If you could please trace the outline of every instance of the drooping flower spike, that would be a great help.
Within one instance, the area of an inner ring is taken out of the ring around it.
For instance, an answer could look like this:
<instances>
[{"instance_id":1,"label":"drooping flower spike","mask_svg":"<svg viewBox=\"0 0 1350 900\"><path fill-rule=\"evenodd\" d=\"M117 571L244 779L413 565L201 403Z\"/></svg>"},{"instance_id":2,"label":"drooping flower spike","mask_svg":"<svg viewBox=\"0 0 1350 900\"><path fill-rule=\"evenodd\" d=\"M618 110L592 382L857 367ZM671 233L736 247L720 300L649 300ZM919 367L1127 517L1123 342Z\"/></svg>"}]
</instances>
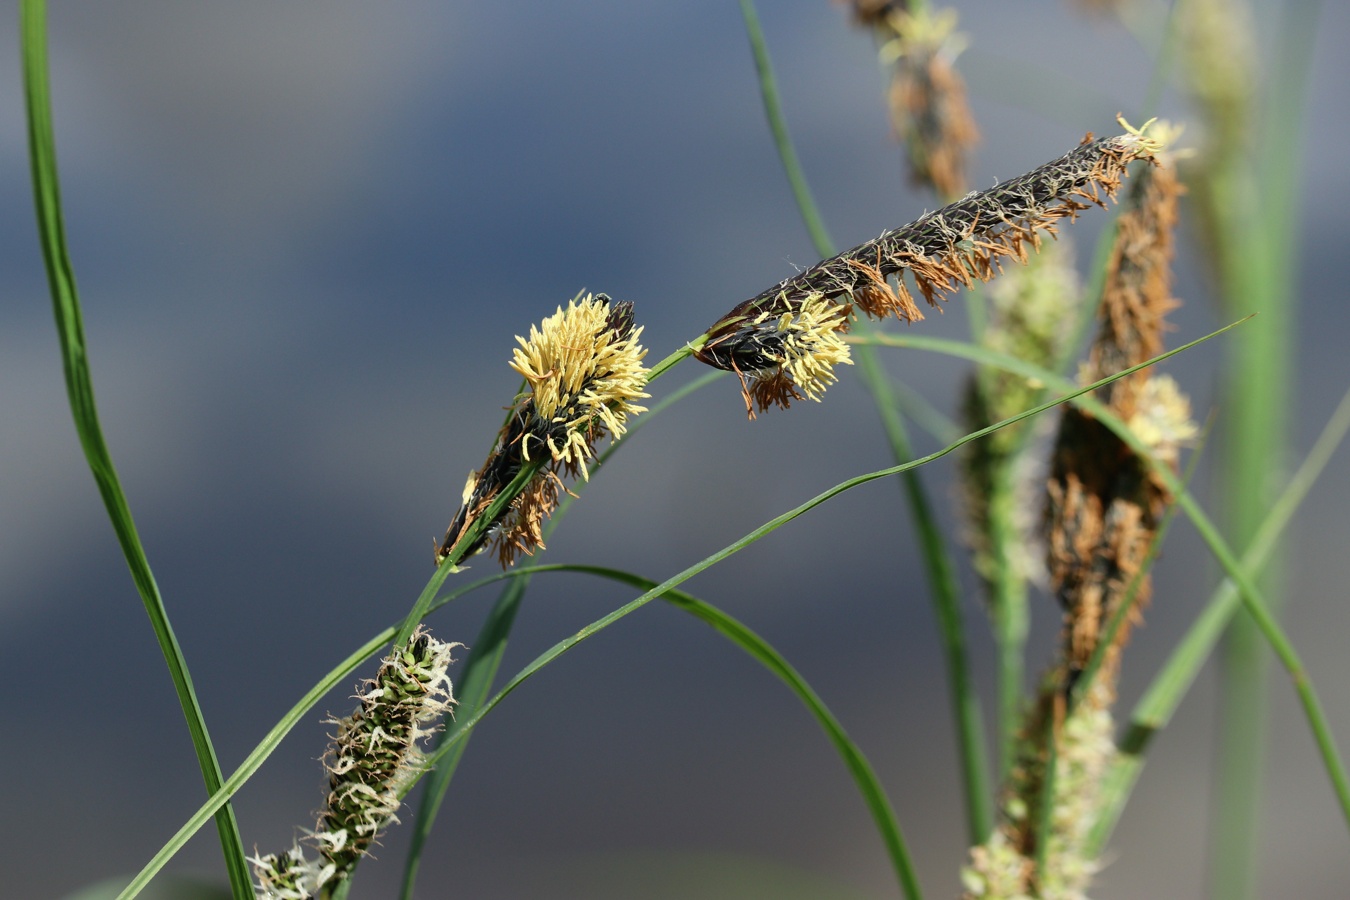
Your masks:
<instances>
[{"instance_id":1,"label":"drooping flower spike","mask_svg":"<svg viewBox=\"0 0 1350 900\"><path fill-rule=\"evenodd\" d=\"M641 363L646 351L638 342L642 329L635 327L631 303L613 303L604 293L575 299L531 330L528 339L520 337L510 365L526 379L527 389L516 401L485 465L467 479L460 507L436 553L437 565L445 560L470 527L527 465L538 470L518 497L479 533L478 538L458 556L462 559L478 551L493 538L502 564L507 566L520 554L542 547L542 525L557 503L562 486L560 473L588 478L587 461L595 456L595 444L607 434L624 435L629 416L645 410L635 402L644 397L647 372Z\"/></svg>"},{"instance_id":2,"label":"drooping flower spike","mask_svg":"<svg viewBox=\"0 0 1350 900\"><path fill-rule=\"evenodd\" d=\"M1073 151L1030 172L929 213L914 222L823 261L744 302L716 322L694 346L694 355L708 365L738 373L751 418L750 398L762 409L804 397L815 399L833 379L833 366L849 360L838 334L846 330L855 310L874 318L913 322L924 318L904 277L906 272L930 306L959 289L994 278L1010 258L1025 263L1031 251L1039 250L1043 234L1055 235L1059 220L1074 220L1081 211L1114 197L1130 162L1153 158L1164 142L1148 133L1151 122L1136 130L1120 119L1127 133L1093 141L1090 135Z\"/></svg>"},{"instance_id":3,"label":"drooping flower spike","mask_svg":"<svg viewBox=\"0 0 1350 900\"><path fill-rule=\"evenodd\" d=\"M908 271L928 304L934 306L961 287L994 278L1008 259L1026 262L1029 248L1039 249L1042 232L1054 236L1059 220L1072 219L1092 205L1104 206L1104 197L1113 199L1130 161L1153 158L1161 144L1145 135L1145 128L1117 136L1087 141L1059 159L984 191L974 192L911 223L822 262L766 290L747 303L754 310L816 294L854 304L867 315L882 319L891 314L910 323L923 317L903 280L890 280Z\"/></svg>"}]
</instances>

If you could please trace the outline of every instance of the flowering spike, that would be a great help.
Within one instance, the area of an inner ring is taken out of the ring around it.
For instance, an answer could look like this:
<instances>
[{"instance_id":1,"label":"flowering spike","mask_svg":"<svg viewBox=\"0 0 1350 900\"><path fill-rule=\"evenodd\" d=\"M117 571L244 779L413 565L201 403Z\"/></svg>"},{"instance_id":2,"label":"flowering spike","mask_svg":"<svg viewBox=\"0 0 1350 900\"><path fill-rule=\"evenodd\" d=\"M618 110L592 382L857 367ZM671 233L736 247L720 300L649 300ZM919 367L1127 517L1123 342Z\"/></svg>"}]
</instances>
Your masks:
<instances>
[{"instance_id":1,"label":"flowering spike","mask_svg":"<svg viewBox=\"0 0 1350 900\"><path fill-rule=\"evenodd\" d=\"M966 43L964 37L956 32L957 14L951 9L932 11L926 8L909 12L893 10L876 31L887 37L881 55L894 61L890 99L892 122L897 136L906 143L914 183L930 185L940 198L959 197L966 189L966 156L980 136L966 101L965 84L952 63Z\"/></svg>"},{"instance_id":2,"label":"flowering spike","mask_svg":"<svg viewBox=\"0 0 1350 900\"><path fill-rule=\"evenodd\" d=\"M878 315L875 303L865 302L857 296L867 291L891 290L897 298L886 311L907 322L922 318L899 275L908 272L929 304L934 306L959 287L994 278L1008 259L1025 260L1028 248L1038 250L1043 232L1054 237L1059 220L1072 220L1083 210L1114 196L1130 161L1151 157L1156 142L1132 132L1118 136L1086 141L1065 156L987 190L972 193L917 220L829 259L785 280L742 304L742 313L751 315L766 307L799 302L814 294L840 303L854 303L867 314Z\"/></svg>"},{"instance_id":3,"label":"flowering spike","mask_svg":"<svg viewBox=\"0 0 1350 900\"><path fill-rule=\"evenodd\" d=\"M464 558L482 549L497 527L497 551L503 565L508 565L521 553L528 555L542 545L542 525L557 503L561 483L557 472L588 479L587 461L595 456L595 443L607 434L624 435L629 416L645 410L634 401L645 397L646 369L640 364L646 352L638 342L642 329L635 326L632 303L612 303L605 294L585 295L530 329L529 338L518 337L510 366L524 377L529 389L517 401L484 467L470 476L460 507L435 555L438 566L505 487L529 464L540 470L519 495L458 558Z\"/></svg>"},{"instance_id":4,"label":"flowering spike","mask_svg":"<svg viewBox=\"0 0 1350 900\"><path fill-rule=\"evenodd\" d=\"M1093 140L1089 137L1075 150L1028 173L924 215L916 221L821 262L736 306L706 332L694 355L707 365L738 373L750 417L754 417L753 399L761 411L774 404L786 408L793 399L817 399L825 386L834 381L833 366L850 360L838 333L846 331L855 308L877 319L892 315L909 323L923 318L903 277L907 271L928 304L935 305L959 287L993 279L1009 258L1026 262L1029 250L1041 249L1041 231L1054 236L1057 223L1115 195L1128 164L1138 158L1152 159L1153 140L1141 138L1141 129L1120 136Z\"/></svg>"},{"instance_id":5,"label":"flowering spike","mask_svg":"<svg viewBox=\"0 0 1350 900\"><path fill-rule=\"evenodd\" d=\"M439 642L419 627L407 644L394 650L383 662L376 676L358 687L359 708L348 718L329 721L338 728L323 760L330 776L328 797L313 837L326 864L340 877L351 871L385 827L398 819L395 815L401 805L401 792L416 775L423 756L418 742L437 731L440 718L455 704L448 673L453 648L464 645Z\"/></svg>"},{"instance_id":6,"label":"flowering spike","mask_svg":"<svg viewBox=\"0 0 1350 900\"><path fill-rule=\"evenodd\" d=\"M740 379L748 416L754 419L756 406L760 412L774 405L787 409L793 400L808 399L818 402L827 386L837 380L832 367L851 363L849 348L839 336L848 329L851 311L814 293L797 302L786 301L776 306L765 305L756 311L737 308L709 331L707 341L694 353L698 359L715 367L735 371Z\"/></svg>"}]
</instances>

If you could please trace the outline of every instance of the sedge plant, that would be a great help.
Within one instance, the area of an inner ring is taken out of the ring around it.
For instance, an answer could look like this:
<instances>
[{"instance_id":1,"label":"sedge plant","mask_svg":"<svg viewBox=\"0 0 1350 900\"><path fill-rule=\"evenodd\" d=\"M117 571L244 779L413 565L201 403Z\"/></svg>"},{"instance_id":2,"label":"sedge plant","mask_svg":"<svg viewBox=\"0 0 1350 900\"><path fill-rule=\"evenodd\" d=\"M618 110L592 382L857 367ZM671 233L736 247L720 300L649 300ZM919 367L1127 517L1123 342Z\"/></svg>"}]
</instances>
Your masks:
<instances>
[{"instance_id":1,"label":"sedge plant","mask_svg":"<svg viewBox=\"0 0 1350 900\"><path fill-rule=\"evenodd\" d=\"M1085 897L1141 763L1151 728L1160 727L1238 608L1292 677L1340 807L1350 825L1350 782L1309 674L1271 611L1269 587L1255 573L1350 419L1343 411L1280 503L1233 542L1251 548L1241 560L1178 475L1183 450L1199 436L1181 388L1152 367L1214 335L1163 350L1166 315L1176 304L1169 275L1181 184L1166 147L1175 133L1152 122L1081 142L1052 160L984 190L964 194L966 157L978 134L953 62L960 48L953 15L920 2L856 3L854 17L875 32L883 64L892 68L892 114L916 180L947 201L929 213L842 253L834 254L791 145L754 6L741 0L771 127L821 260L744 300L649 368L638 304L583 290L519 338L508 365L523 380L483 461L472 466L435 554L433 574L406 614L341 661L296 704L231 775L222 771L118 480L98 422L70 256L65 245L46 67L45 3L24 0L24 50L33 185L71 405L82 444L183 704L209 798L120 895L135 897L204 823L215 818L234 897L276 900L347 897L359 888L359 870L415 785L426 780L403 881L407 898L470 736L507 697L554 660L653 600L663 600L713 628L787 686L824 731L868 808L903 895L922 896L916 865L886 788L863 751L800 673L750 626L681 590L681 584L846 491L904 476L907 505L925 536L925 558L939 611L961 754L970 852L960 883L969 898ZM750 420L821 400L851 366L859 370L886 425L896 464L843 481L662 581L607 567L536 563L561 515L644 422L708 384L707 402L739 402ZM1180 511L1191 519L1229 579L1119 741L1113 706L1126 643L1151 593L1149 569L1170 519ZM288 849L246 857L229 802L322 696L378 656L378 670L357 685L354 711L335 718L322 766L327 785L323 807ZM964 618L949 550L915 470L954 452L960 455L972 554L1000 649L999 768L986 772L978 703L963 642ZM526 586L560 570L616 581L640 592L635 598L553 645L492 691ZM933 453L914 457L879 352L899 346L941 351L977 362L965 396L961 434ZM1095 336L1075 381L1056 370L1072 349L1075 282L1054 249L1061 230L1120 194L1132 178L1095 283L1102 285ZM1056 652L1029 696L1021 696L1028 584L1036 579L1029 504L1042 504L1047 588L1063 613ZM996 284L976 341L945 342L888 331L988 282ZM452 667L455 642L432 636L424 619L468 593L499 581L506 585L457 674ZM1063 405L1041 493L1026 473L1037 423ZM651 385L687 360L717 372L663 398ZM496 559L503 572L467 584L464 564L482 552Z\"/></svg>"}]
</instances>

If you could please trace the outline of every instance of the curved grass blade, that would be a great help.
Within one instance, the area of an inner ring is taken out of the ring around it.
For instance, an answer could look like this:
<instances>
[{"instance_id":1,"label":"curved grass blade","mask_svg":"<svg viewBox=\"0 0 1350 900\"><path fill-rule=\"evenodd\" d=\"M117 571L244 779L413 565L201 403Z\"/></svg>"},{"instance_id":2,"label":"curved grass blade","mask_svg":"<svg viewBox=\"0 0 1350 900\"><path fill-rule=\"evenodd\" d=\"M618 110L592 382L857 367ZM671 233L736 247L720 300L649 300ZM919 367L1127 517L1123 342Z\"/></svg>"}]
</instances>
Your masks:
<instances>
[{"instance_id":1,"label":"curved grass blade","mask_svg":"<svg viewBox=\"0 0 1350 900\"><path fill-rule=\"evenodd\" d=\"M145 608L171 676L188 726L207 792L214 795L222 785L221 771L180 645L174 633L99 424L87 354L76 282L64 232L47 66L46 10L44 0L24 0L21 8L24 81L31 171L39 236L49 282L69 402L80 442L136 587ZM233 809L225 805L217 815L217 824L231 887L236 900L252 900L253 890Z\"/></svg>"},{"instance_id":2,"label":"curved grass blade","mask_svg":"<svg viewBox=\"0 0 1350 900\"><path fill-rule=\"evenodd\" d=\"M741 622L716 607L679 590L669 590L660 598L705 622L764 666L788 686L818 722L850 771L882 837L906 897L920 898L921 891L911 857L885 791L867 759L809 684L770 644ZM540 566L536 571L568 571L592 574L645 590L655 588L655 582L631 573L604 567L581 565Z\"/></svg>"},{"instance_id":3,"label":"curved grass blade","mask_svg":"<svg viewBox=\"0 0 1350 900\"><path fill-rule=\"evenodd\" d=\"M428 757L428 766L433 765L471 732L484 717L516 689L545 666L580 643L692 577L731 556L785 524L838 495L854 488L931 462L999 429L1039 414L1063 402L1083 396L1120 378L1188 349L1235 326L1230 326L1087 386L1077 388L1065 395L967 435L938 451L912 461L851 478L834 486L802 504L776 517L714 554L680 572L621 607L584 627L573 635L554 645L526 666L475 713L463 719L442 747Z\"/></svg>"}]
</instances>

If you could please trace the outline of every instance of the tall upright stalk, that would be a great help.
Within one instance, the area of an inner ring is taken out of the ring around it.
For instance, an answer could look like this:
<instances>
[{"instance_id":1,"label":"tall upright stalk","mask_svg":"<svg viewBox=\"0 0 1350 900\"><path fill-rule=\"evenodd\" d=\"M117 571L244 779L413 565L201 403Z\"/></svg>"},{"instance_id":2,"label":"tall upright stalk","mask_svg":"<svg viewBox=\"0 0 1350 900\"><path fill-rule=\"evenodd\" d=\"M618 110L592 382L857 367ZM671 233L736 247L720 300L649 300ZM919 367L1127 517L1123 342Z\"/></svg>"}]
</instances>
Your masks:
<instances>
[{"instance_id":1,"label":"tall upright stalk","mask_svg":"<svg viewBox=\"0 0 1350 900\"><path fill-rule=\"evenodd\" d=\"M23 67L31 172L39 239L44 257L62 357L67 392L75 427L95 482L170 673L187 724L208 795L216 793L222 785L222 772L188 668L146 555L101 428L93 390L79 296L64 229L49 86L45 0L24 0L21 9ZM238 900L252 900L253 893L233 808L226 804L216 814L217 826L234 897Z\"/></svg>"},{"instance_id":2,"label":"tall upright stalk","mask_svg":"<svg viewBox=\"0 0 1350 900\"><path fill-rule=\"evenodd\" d=\"M1298 150L1309 58L1319 7L1318 2L1286 4L1266 103L1265 147L1252 140L1249 152L1221 155L1211 176L1220 294L1229 313L1263 312L1261 328L1243 329L1232 344L1224 382L1226 436L1220 490L1230 539L1236 548L1247 548L1284 480L1294 391L1292 338L1296 305L1291 259L1296 233ZM1250 616L1237 616L1228 629L1221 656L1220 733L1210 875L1213 896L1241 900L1254 896L1267 721L1267 687L1271 656ZM1278 606L1283 593L1279 551L1260 577L1261 591Z\"/></svg>"},{"instance_id":3,"label":"tall upright stalk","mask_svg":"<svg viewBox=\"0 0 1350 900\"><path fill-rule=\"evenodd\" d=\"M968 840L975 844L985 839L992 827L991 797L980 703L971 676L955 565L932 504L915 470L902 471L902 486L921 542L921 555L930 587L943 650L960 755ZM763 104L778 154L793 190L803 220L819 256L830 257L835 253L793 148L777 92L776 81L753 0L739 0L756 66ZM913 459L912 447L885 370L872 347L862 345L857 352L860 376L873 398L897 464ZM859 323L861 330L871 328L865 321Z\"/></svg>"}]
</instances>

